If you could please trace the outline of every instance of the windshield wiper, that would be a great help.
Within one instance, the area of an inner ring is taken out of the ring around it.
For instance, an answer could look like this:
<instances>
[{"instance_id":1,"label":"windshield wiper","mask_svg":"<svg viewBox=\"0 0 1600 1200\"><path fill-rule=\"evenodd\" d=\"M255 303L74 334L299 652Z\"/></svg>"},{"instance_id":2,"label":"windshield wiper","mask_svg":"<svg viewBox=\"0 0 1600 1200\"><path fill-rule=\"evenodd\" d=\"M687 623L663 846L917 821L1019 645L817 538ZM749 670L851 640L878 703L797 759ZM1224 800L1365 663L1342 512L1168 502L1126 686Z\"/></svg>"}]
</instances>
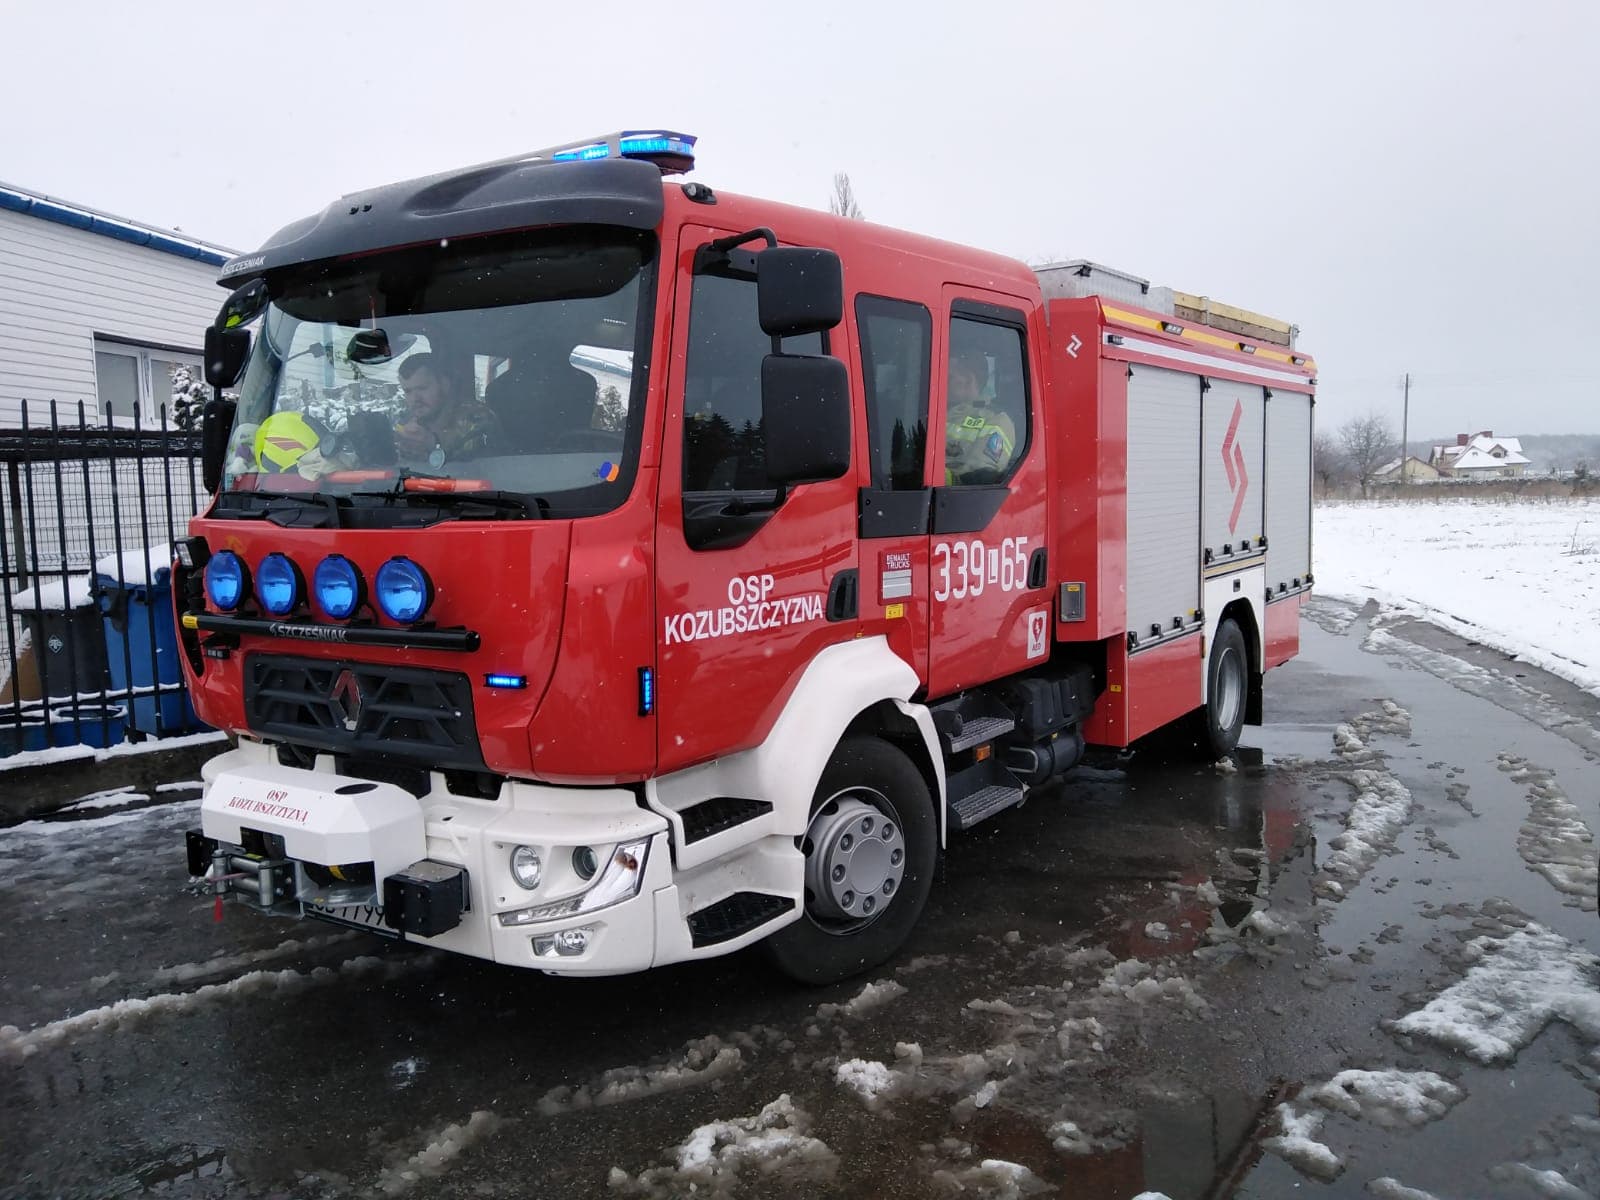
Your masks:
<instances>
[{"instance_id":1,"label":"windshield wiper","mask_svg":"<svg viewBox=\"0 0 1600 1200\"><path fill-rule=\"evenodd\" d=\"M353 498L381 499L387 503L402 502L409 506L448 509L459 518L472 515L501 516L518 515L542 520L551 508L545 499L502 490L448 492L444 491L403 491L403 480L397 480L395 487L378 490L355 491L349 494ZM414 478L432 478L425 476L410 476Z\"/></svg>"}]
</instances>

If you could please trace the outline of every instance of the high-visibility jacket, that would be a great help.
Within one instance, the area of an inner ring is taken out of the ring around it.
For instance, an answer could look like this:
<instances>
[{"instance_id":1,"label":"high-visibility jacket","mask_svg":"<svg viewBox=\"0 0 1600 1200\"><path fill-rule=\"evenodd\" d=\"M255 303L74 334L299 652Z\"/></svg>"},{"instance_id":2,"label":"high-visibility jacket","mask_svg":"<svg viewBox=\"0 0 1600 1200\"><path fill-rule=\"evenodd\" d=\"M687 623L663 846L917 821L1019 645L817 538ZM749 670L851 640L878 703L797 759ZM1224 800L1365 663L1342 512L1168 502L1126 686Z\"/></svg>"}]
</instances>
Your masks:
<instances>
[{"instance_id":1,"label":"high-visibility jacket","mask_svg":"<svg viewBox=\"0 0 1600 1200\"><path fill-rule=\"evenodd\" d=\"M1003 473L1010 463L1015 447L1014 434L1009 416L990 410L951 412L947 426L946 449L946 483L962 483L965 476L986 472Z\"/></svg>"}]
</instances>

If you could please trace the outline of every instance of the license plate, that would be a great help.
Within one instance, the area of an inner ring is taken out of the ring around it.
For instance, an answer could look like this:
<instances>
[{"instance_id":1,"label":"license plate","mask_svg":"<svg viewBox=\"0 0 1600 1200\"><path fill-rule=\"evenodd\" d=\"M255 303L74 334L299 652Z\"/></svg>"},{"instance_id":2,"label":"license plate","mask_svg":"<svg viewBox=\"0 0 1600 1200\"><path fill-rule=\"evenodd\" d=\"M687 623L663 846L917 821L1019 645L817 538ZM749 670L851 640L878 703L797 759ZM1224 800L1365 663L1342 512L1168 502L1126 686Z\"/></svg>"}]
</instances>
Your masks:
<instances>
[{"instance_id":1,"label":"license plate","mask_svg":"<svg viewBox=\"0 0 1600 1200\"><path fill-rule=\"evenodd\" d=\"M382 936L398 940L402 938L400 931L392 929L383 922L382 910L369 905L354 905L333 907L311 904L305 904L302 909L306 916L331 923L364 930Z\"/></svg>"}]
</instances>

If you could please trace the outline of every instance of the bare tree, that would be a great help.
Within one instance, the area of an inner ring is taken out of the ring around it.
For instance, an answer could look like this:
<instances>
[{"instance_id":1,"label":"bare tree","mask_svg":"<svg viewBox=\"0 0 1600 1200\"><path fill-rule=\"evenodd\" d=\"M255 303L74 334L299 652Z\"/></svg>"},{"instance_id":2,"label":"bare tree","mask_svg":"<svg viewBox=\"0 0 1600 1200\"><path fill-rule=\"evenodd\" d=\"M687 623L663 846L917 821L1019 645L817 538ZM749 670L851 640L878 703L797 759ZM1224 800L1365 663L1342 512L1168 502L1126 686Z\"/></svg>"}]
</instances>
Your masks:
<instances>
[{"instance_id":1,"label":"bare tree","mask_svg":"<svg viewBox=\"0 0 1600 1200\"><path fill-rule=\"evenodd\" d=\"M1347 477L1348 471L1344 453L1334 435L1327 431L1318 431L1313 442L1313 469L1324 494Z\"/></svg>"},{"instance_id":2,"label":"bare tree","mask_svg":"<svg viewBox=\"0 0 1600 1200\"><path fill-rule=\"evenodd\" d=\"M1365 499L1380 468L1394 457L1397 440L1392 426L1387 418L1376 412L1369 412L1366 416L1350 419L1339 429L1338 438L1351 474L1359 485Z\"/></svg>"},{"instance_id":3,"label":"bare tree","mask_svg":"<svg viewBox=\"0 0 1600 1200\"><path fill-rule=\"evenodd\" d=\"M834 175L834 193L829 203L829 211L834 214L852 219L864 219L864 215L856 201L849 175L843 172Z\"/></svg>"}]
</instances>

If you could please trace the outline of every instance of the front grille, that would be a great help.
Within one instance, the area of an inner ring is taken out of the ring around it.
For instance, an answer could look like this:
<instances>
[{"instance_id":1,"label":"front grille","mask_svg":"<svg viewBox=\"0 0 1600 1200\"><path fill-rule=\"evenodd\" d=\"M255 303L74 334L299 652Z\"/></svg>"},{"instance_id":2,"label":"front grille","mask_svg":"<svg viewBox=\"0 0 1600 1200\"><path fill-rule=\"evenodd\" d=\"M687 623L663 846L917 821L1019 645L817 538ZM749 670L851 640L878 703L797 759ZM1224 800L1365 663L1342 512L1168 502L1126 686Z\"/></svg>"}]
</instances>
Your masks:
<instances>
[{"instance_id":1,"label":"front grille","mask_svg":"<svg viewBox=\"0 0 1600 1200\"><path fill-rule=\"evenodd\" d=\"M250 730L264 736L347 755L423 763L435 768L484 768L475 728L469 678L461 673L343 661L254 654L245 661L245 713Z\"/></svg>"}]
</instances>

